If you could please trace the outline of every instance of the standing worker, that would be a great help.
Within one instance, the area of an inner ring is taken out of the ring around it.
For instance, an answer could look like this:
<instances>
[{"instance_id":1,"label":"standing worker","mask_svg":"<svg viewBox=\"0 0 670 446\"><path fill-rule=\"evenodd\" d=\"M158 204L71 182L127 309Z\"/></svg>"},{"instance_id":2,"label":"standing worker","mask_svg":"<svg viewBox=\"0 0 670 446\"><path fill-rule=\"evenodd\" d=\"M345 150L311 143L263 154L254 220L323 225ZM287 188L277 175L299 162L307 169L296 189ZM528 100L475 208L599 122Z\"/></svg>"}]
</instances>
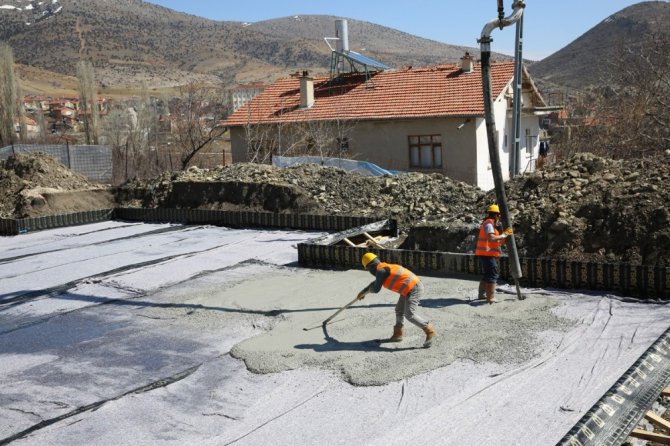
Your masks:
<instances>
[{"instance_id":1,"label":"standing worker","mask_svg":"<svg viewBox=\"0 0 670 446\"><path fill-rule=\"evenodd\" d=\"M480 228L476 246L475 255L479 258L484 274L479 286L478 299L485 299L490 304L497 302L494 296L496 284L499 276L497 259L501 254L501 246L509 235L512 234L512 228L507 228L502 235L495 226L501 219L500 209L497 204L492 204L487 209L487 216L483 221Z\"/></svg>"},{"instance_id":2,"label":"standing worker","mask_svg":"<svg viewBox=\"0 0 670 446\"><path fill-rule=\"evenodd\" d=\"M549 145L549 141L545 138L541 138L539 145L539 156L537 162L537 170L542 169L545 163L550 150Z\"/></svg>"},{"instance_id":3,"label":"standing worker","mask_svg":"<svg viewBox=\"0 0 670 446\"><path fill-rule=\"evenodd\" d=\"M381 262L374 253L365 253L362 258L363 268L368 270L376 278L356 296L361 300L369 293L378 293L382 287L401 294L395 307L396 321L390 342L400 342L404 334L403 324L405 318L424 331L426 337L423 347L428 349L431 345L436 333L432 324L415 313L423 294L424 286L415 274L400 265Z\"/></svg>"}]
</instances>

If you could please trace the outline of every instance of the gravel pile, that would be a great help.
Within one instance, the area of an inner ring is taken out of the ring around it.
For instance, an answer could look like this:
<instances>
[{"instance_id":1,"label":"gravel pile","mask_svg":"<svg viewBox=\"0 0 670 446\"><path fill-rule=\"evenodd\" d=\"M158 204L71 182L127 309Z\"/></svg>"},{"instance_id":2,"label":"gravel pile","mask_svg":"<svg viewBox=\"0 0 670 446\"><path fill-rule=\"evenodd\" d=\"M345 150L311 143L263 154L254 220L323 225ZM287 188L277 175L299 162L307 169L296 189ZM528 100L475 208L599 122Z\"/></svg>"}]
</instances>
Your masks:
<instances>
[{"instance_id":1,"label":"gravel pile","mask_svg":"<svg viewBox=\"0 0 670 446\"><path fill-rule=\"evenodd\" d=\"M507 184L509 201L520 251L531 256L551 256L576 260L641 263L652 265L670 265L670 152L658 157L626 161L604 159L587 153L581 153L534 174L515 179Z\"/></svg>"},{"instance_id":2,"label":"gravel pile","mask_svg":"<svg viewBox=\"0 0 670 446\"><path fill-rule=\"evenodd\" d=\"M117 200L120 206L165 207L190 207L195 199L172 192L175 185L220 184L226 192L228 185L235 184L236 201L219 190L219 196L209 197L207 208L370 216L396 219L406 239L403 248L460 252L468 252L471 248L486 206L496 201L494 191L485 192L473 186L436 174L407 173L395 176L369 177L337 168L315 165L303 165L286 168L243 163L212 169L191 168L184 172L163 174L150 180L131 180L118 189ZM541 171L516 177L505 184L520 256L561 258L568 260L622 262L664 266L670 265L670 151L654 157L627 161L606 159L587 153L581 153L547 166ZM0 212L4 218L21 216L31 191L39 187L66 190L88 189L92 186L85 178L70 171L46 155L16 155L0 164ZM285 207L266 207L278 201L263 194L281 194ZM201 194L207 189L192 187L193 191ZM301 198L283 200L285 194Z\"/></svg>"},{"instance_id":3,"label":"gravel pile","mask_svg":"<svg viewBox=\"0 0 670 446\"><path fill-rule=\"evenodd\" d=\"M285 168L246 163L241 163L213 169L201 169L193 167L184 172L162 175L152 180L136 180L126 183L122 188L127 196L140 196L141 200L134 202L147 206L160 206L168 201L173 182L238 182L254 184L267 184L295 187L315 201L320 212L335 215L353 215L391 217L397 219L403 227L409 227L417 222L439 215L459 215L470 212L471 206L486 195L480 189L465 183L454 181L440 174L429 174L411 173L395 176L371 177L349 172L339 168L314 165L302 165ZM139 194L133 191L138 189L147 192Z\"/></svg>"},{"instance_id":4,"label":"gravel pile","mask_svg":"<svg viewBox=\"0 0 670 446\"><path fill-rule=\"evenodd\" d=\"M606 159L587 153L580 153L537 172L517 177L505 184L520 255L535 257L547 256L573 260L642 263L656 265L670 265L670 152L654 158L627 161ZM185 172L162 176L153 180L131 182L123 187L151 191L143 205L161 206L175 182L237 182L293 186L316 202L320 212L336 215L356 215L390 217L398 220L402 231L408 234L404 248L466 252L472 248L472 241L487 205L496 201L494 191L484 192L477 188L437 174L408 173L396 176L368 177L331 167L304 165L281 169L266 165L237 164L210 170L192 168Z\"/></svg>"}]
</instances>

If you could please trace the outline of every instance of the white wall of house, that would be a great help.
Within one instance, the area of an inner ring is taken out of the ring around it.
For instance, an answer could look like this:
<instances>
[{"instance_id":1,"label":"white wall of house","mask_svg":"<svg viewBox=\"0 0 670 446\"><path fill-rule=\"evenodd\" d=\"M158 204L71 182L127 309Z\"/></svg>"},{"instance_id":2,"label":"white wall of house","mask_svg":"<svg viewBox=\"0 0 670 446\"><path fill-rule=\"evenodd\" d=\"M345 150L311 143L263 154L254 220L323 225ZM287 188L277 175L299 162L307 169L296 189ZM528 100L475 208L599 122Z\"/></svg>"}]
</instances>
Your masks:
<instances>
[{"instance_id":1,"label":"white wall of house","mask_svg":"<svg viewBox=\"0 0 670 446\"><path fill-rule=\"evenodd\" d=\"M519 155L519 162L517 174L521 174L534 171L539 149L539 143L540 121L538 116L530 115L523 115L520 122ZM513 132L511 113L507 118L507 129L508 134L507 139L509 147L507 149L508 155L514 148ZM509 156L507 164L502 164L503 170L511 172L512 166L509 165Z\"/></svg>"},{"instance_id":2,"label":"white wall of house","mask_svg":"<svg viewBox=\"0 0 670 446\"><path fill-rule=\"evenodd\" d=\"M509 177L508 167L510 156L510 148L512 144L511 135L511 121L506 118L508 107L507 101L502 94L493 102L493 111L495 126L497 134L498 151L502 170L503 180L506 181ZM484 190L490 190L495 187L490 159L485 118L477 118L476 122L477 156L475 180L470 183L479 187Z\"/></svg>"},{"instance_id":3,"label":"white wall of house","mask_svg":"<svg viewBox=\"0 0 670 446\"><path fill-rule=\"evenodd\" d=\"M471 118L455 117L448 118L366 121L357 122L351 131L347 157L371 162L389 170L416 171L429 173L438 172L452 179L475 185L484 190L494 189L494 184L489 155L485 118ZM442 169L431 169L415 168L410 166L409 136L439 135L442 148ZM507 100L501 99L494 102L494 117L498 134L499 153L504 181L509 178L508 169L511 149L513 145L511 134L511 119L507 118ZM529 129L533 146L530 153L526 154L526 138L522 137L522 164L525 168L527 160L537 156L537 136L539 129L539 122L536 117L529 116L522 119L521 126L522 135ZM230 132L233 162L247 162L245 135L245 129L241 127L233 127Z\"/></svg>"},{"instance_id":4,"label":"white wall of house","mask_svg":"<svg viewBox=\"0 0 670 446\"><path fill-rule=\"evenodd\" d=\"M475 128L473 122L466 123L459 131L457 127L464 122L465 118L442 118L438 119L400 120L361 122L357 123L352 132L350 151L351 156L355 158L368 161L390 170L415 171L430 173L439 172L453 179L470 183L474 180L476 159L476 141L474 133ZM441 144L442 168L429 168L411 167L409 136L438 136Z\"/></svg>"}]
</instances>

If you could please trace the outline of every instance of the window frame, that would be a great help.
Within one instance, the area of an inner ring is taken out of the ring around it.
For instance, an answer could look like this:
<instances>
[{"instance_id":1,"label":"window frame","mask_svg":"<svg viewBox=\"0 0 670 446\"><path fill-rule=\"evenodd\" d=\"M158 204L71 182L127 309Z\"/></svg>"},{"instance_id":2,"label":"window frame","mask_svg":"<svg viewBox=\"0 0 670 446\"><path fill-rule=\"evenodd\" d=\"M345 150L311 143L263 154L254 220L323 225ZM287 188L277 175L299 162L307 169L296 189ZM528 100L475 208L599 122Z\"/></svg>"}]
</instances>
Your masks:
<instances>
[{"instance_id":1,"label":"window frame","mask_svg":"<svg viewBox=\"0 0 670 446\"><path fill-rule=\"evenodd\" d=\"M414 135L408 135L407 139L408 147L409 166L411 169L432 170L436 170L443 169L444 163L442 140L442 134L416 134ZM423 166L423 152L427 147L430 151L431 166ZM416 149L418 158L416 165L413 159L413 149ZM439 152L439 156L435 155Z\"/></svg>"}]
</instances>

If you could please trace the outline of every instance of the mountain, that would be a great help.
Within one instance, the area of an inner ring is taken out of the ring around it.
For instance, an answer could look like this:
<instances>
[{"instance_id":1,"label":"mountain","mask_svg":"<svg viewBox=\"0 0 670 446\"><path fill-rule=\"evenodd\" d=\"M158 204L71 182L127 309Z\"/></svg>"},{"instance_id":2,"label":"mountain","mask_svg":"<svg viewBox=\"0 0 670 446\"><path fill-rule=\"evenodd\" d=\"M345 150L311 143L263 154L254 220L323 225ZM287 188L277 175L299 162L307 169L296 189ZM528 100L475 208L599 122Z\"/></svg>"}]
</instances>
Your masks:
<instances>
[{"instance_id":1,"label":"mountain","mask_svg":"<svg viewBox=\"0 0 670 446\"><path fill-rule=\"evenodd\" d=\"M18 11L0 9L0 40L8 42L13 49L16 62L27 67L20 69L24 91L41 93L71 86L77 63L81 59L93 61L102 94L120 93L145 86L152 89L178 86L191 81L206 81L227 85L259 81L269 82L297 71L307 70L316 73L327 73L330 67L330 50L323 38L335 36L335 20L342 17L318 15L293 16L251 23L211 20L186 14L139 0L59 0L64 9L58 15L29 26ZM633 48L649 33L670 35L670 4L666 1L646 1L629 7L607 18L564 48L539 62L529 63L529 70L543 91L583 88L600 82L600 71L607 65L602 62L613 55L622 44ZM480 49L441 43L368 22L348 18L350 49L394 67L456 63L467 50L477 58ZM508 55L494 54L494 59L510 59ZM473 30L473 45L480 30ZM33 79L30 73L39 74L38 79Z\"/></svg>"},{"instance_id":2,"label":"mountain","mask_svg":"<svg viewBox=\"0 0 670 446\"><path fill-rule=\"evenodd\" d=\"M666 1L646 1L628 7L608 17L564 48L544 59L529 66L529 70L533 77L540 80L539 85L545 90L553 88L570 88L579 89L603 83L602 70L607 67L604 62L616 56L623 46L634 49L642 43L645 36L650 34L663 35L670 40L670 4Z\"/></svg>"},{"instance_id":3,"label":"mountain","mask_svg":"<svg viewBox=\"0 0 670 446\"><path fill-rule=\"evenodd\" d=\"M229 21L214 21L186 14L139 0L59 0L64 9L55 17L27 26L24 17L15 11L0 10L0 40L7 41L14 50L15 62L69 76L75 75L77 62L83 59L93 61L99 83L108 88L136 88L142 85L157 88L183 84L190 80L219 82L228 85L238 82L270 81L297 71L328 72L330 65L330 50L323 38L335 35L335 16L297 16L264 21L251 24ZM395 67L410 65L418 66L457 62L466 50L477 56L478 49L440 43L367 22L348 19L351 49ZM473 43L478 32L473 29ZM510 56L494 55L499 59Z\"/></svg>"}]
</instances>

